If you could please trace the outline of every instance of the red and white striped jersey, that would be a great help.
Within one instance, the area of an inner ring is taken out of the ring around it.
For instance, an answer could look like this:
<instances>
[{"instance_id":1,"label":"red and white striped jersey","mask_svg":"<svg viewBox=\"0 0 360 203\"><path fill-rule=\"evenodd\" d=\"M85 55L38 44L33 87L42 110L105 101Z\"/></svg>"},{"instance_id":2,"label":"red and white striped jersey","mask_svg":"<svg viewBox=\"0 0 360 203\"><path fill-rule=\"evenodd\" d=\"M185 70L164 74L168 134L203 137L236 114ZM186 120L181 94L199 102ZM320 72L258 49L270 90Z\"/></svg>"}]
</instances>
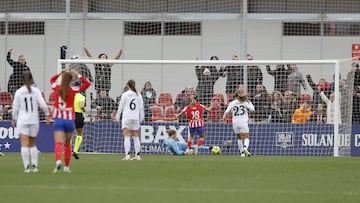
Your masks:
<instances>
[{"instance_id":1,"label":"red and white striped jersey","mask_svg":"<svg viewBox=\"0 0 360 203\"><path fill-rule=\"evenodd\" d=\"M182 113L186 113L188 117L189 123L189 128L203 127L204 126L203 113L203 109L206 109L206 106L202 105L203 104L196 103L194 107L190 104L185 107L181 112Z\"/></svg>"},{"instance_id":2,"label":"red and white striped jersey","mask_svg":"<svg viewBox=\"0 0 360 203\"><path fill-rule=\"evenodd\" d=\"M87 89L90 85L91 84L88 79L80 75L80 80L82 81L82 85L78 87L69 87L68 90L68 94L65 101L62 100L59 94L59 91L60 85L57 84L56 81L59 76L60 75L56 74L50 79L50 83L52 88L54 92L55 97L53 114L53 118L59 118L69 120L74 120L75 118L74 103L74 98L76 93L81 92Z\"/></svg>"}]
</instances>

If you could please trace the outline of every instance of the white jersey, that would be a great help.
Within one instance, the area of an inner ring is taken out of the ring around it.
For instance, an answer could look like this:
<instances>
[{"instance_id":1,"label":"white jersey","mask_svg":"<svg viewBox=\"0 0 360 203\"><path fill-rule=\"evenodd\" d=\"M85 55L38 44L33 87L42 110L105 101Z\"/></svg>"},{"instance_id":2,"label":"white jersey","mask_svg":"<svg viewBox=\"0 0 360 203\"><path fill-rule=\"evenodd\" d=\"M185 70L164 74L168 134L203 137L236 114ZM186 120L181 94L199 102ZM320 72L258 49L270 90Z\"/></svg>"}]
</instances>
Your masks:
<instances>
[{"instance_id":1,"label":"white jersey","mask_svg":"<svg viewBox=\"0 0 360 203\"><path fill-rule=\"evenodd\" d=\"M250 101L242 102L237 99L234 99L234 100L230 102L225 112L224 113L223 117L225 120L227 116L230 111L232 112L232 121L233 123L237 123L248 122L249 118L249 116L248 112L251 111L255 111L255 107L254 106Z\"/></svg>"},{"instance_id":2,"label":"white jersey","mask_svg":"<svg viewBox=\"0 0 360 203\"><path fill-rule=\"evenodd\" d=\"M116 116L116 121L119 121L121 113L122 113L122 119L123 121L132 120L139 120L141 123L144 119L144 106L143 99L140 93L136 93L131 90L127 90L129 91L124 92L121 97L118 109Z\"/></svg>"},{"instance_id":3,"label":"white jersey","mask_svg":"<svg viewBox=\"0 0 360 203\"><path fill-rule=\"evenodd\" d=\"M31 86L31 94L28 90L26 86L23 86L20 88L15 92L13 104L13 109L12 116L13 120L17 120L18 123L25 124L34 124L39 123L39 115L38 111L40 106L45 113L46 116L49 116L49 110L43 98L40 90L36 87Z\"/></svg>"}]
</instances>

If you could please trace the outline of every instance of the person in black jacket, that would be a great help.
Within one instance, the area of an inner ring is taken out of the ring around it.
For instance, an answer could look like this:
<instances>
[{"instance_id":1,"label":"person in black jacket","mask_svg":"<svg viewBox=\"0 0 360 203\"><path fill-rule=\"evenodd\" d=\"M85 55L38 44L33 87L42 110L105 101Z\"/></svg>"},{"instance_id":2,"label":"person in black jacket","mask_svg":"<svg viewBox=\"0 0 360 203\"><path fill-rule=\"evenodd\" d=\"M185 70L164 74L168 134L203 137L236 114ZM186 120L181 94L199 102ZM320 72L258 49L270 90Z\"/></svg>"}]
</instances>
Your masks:
<instances>
[{"instance_id":1,"label":"person in black jacket","mask_svg":"<svg viewBox=\"0 0 360 203\"><path fill-rule=\"evenodd\" d=\"M276 91L280 91L283 95L287 89L287 82L288 76L291 72L291 70L287 69L286 69L284 64L280 64L276 65L276 70L271 70L270 65L267 65L266 68L267 72L274 77L274 90Z\"/></svg>"},{"instance_id":2,"label":"person in black jacket","mask_svg":"<svg viewBox=\"0 0 360 203\"><path fill-rule=\"evenodd\" d=\"M13 96L14 95L16 90L20 88L23 84L22 77L22 73L25 71L29 71L31 72L29 67L28 67L26 63L26 57L25 59L24 55L19 55L18 60L19 61L15 61L11 58L11 54L13 50L11 47L10 49L8 49L7 57L7 61L12 68L13 68L13 72L10 76L8 83L8 92L11 92Z\"/></svg>"}]
</instances>

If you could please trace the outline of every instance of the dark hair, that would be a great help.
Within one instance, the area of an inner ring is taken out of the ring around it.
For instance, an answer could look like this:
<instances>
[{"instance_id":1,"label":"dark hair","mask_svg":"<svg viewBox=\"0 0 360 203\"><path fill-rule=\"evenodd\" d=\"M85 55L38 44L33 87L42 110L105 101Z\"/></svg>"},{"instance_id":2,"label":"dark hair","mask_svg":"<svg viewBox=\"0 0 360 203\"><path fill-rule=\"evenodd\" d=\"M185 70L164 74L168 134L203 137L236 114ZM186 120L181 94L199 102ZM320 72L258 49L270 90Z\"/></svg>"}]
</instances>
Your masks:
<instances>
[{"instance_id":1,"label":"dark hair","mask_svg":"<svg viewBox=\"0 0 360 203\"><path fill-rule=\"evenodd\" d=\"M30 71L24 71L22 74L23 84L26 85L27 88L30 93L31 93L31 85L35 84L34 83L32 75Z\"/></svg>"},{"instance_id":2,"label":"dark hair","mask_svg":"<svg viewBox=\"0 0 360 203\"><path fill-rule=\"evenodd\" d=\"M176 130L170 129L172 130L168 130L166 131L169 137L174 134L176 134Z\"/></svg>"},{"instance_id":3,"label":"dark hair","mask_svg":"<svg viewBox=\"0 0 360 203\"><path fill-rule=\"evenodd\" d=\"M103 53L101 53L98 55L98 59L99 57L100 59L103 54L106 58L107 60L108 58L107 54Z\"/></svg>"},{"instance_id":4,"label":"dark hair","mask_svg":"<svg viewBox=\"0 0 360 203\"><path fill-rule=\"evenodd\" d=\"M219 60L217 56L212 56L211 55L210 60L216 59L217 60Z\"/></svg>"},{"instance_id":5,"label":"dark hair","mask_svg":"<svg viewBox=\"0 0 360 203\"><path fill-rule=\"evenodd\" d=\"M137 91L135 85L135 81L132 79L130 79L127 83L127 85L129 88L130 89L136 93L137 93Z\"/></svg>"},{"instance_id":6,"label":"dark hair","mask_svg":"<svg viewBox=\"0 0 360 203\"><path fill-rule=\"evenodd\" d=\"M62 78L61 82L60 87L58 90L60 96L63 101L67 101L66 100L68 94L68 90L72 80L72 76L69 72L65 72L63 73L62 74Z\"/></svg>"}]
</instances>

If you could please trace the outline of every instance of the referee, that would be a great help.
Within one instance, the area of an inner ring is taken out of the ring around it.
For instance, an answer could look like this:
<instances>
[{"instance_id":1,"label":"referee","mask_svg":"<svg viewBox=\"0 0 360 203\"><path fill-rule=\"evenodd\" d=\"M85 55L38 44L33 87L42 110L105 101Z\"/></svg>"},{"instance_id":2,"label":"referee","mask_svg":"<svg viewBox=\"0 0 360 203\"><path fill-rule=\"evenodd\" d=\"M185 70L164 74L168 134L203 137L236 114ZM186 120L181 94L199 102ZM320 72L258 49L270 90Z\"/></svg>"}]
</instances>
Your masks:
<instances>
[{"instance_id":1,"label":"referee","mask_svg":"<svg viewBox=\"0 0 360 203\"><path fill-rule=\"evenodd\" d=\"M78 153L82 140L83 131L84 127L84 122L85 102L85 95L84 97L81 93L77 93L75 96L74 101L75 120L75 124L77 135L75 141L73 152L73 156L75 159L79 159Z\"/></svg>"}]
</instances>

